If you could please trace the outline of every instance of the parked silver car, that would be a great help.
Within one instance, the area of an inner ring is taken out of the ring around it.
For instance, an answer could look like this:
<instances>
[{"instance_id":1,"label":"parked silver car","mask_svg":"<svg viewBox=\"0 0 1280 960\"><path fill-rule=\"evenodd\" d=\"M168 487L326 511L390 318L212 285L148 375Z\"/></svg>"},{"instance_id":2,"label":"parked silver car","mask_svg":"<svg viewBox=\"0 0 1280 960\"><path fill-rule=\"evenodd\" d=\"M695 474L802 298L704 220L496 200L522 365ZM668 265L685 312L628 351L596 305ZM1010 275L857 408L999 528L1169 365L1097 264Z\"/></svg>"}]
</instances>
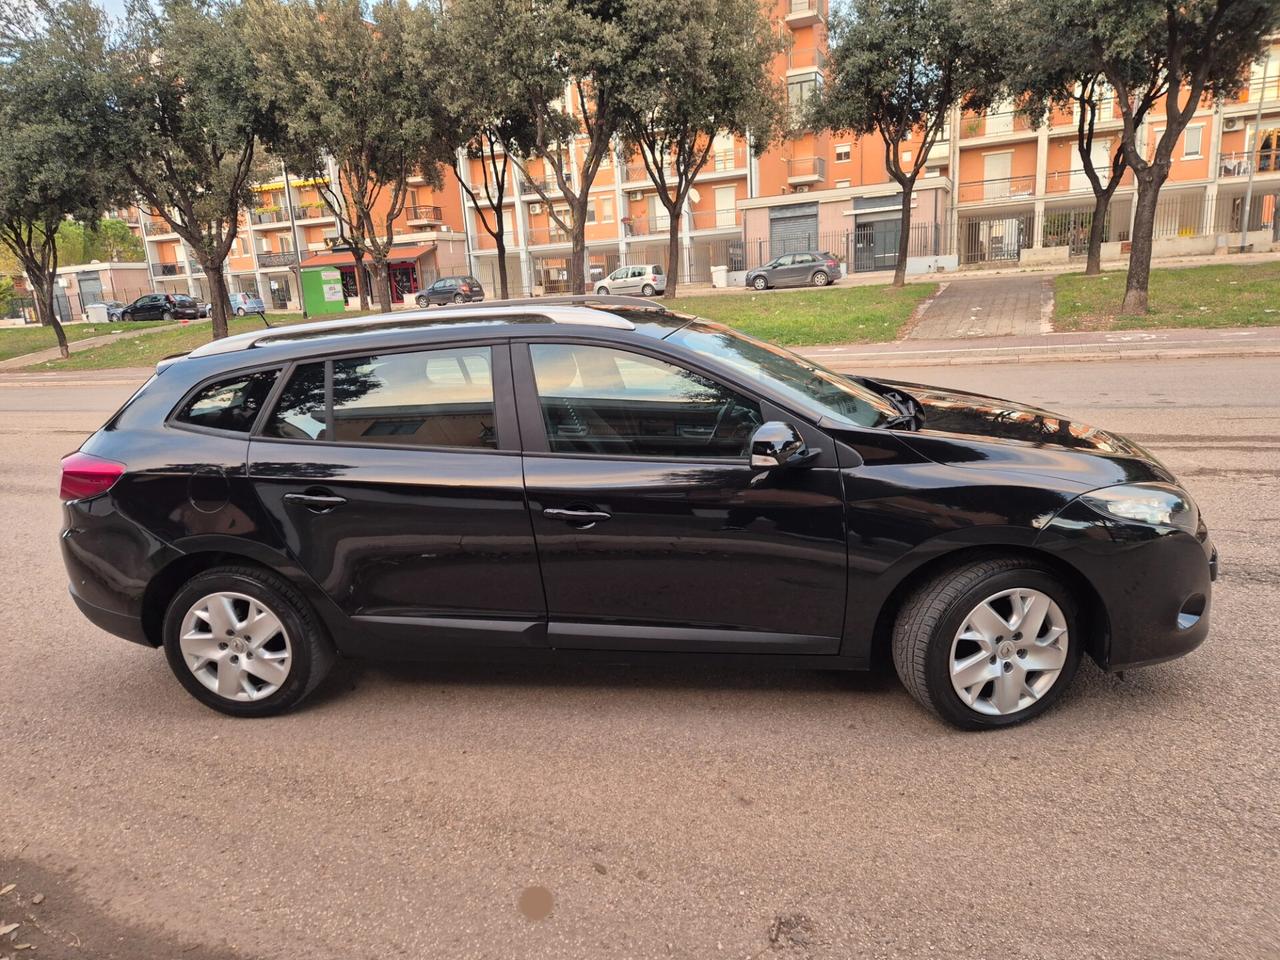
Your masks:
<instances>
[{"instance_id":1,"label":"parked silver car","mask_svg":"<svg viewBox=\"0 0 1280 960\"><path fill-rule=\"evenodd\" d=\"M746 279L747 286L763 291L772 287L799 285L825 286L841 277L840 262L829 252L800 252L780 256L758 268L748 272Z\"/></svg>"},{"instance_id":2,"label":"parked silver car","mask_svg":"<svg viewBox=\"0 0 1280 960\"><path fill-rule=\"evenodd\" d=\"M652 296L665 292L666 278L663 268L658 264L621 266L604 278L596 282L595 293L599 295L609 295L638 294L644 296Z\"/></svg>"}]
</instances>

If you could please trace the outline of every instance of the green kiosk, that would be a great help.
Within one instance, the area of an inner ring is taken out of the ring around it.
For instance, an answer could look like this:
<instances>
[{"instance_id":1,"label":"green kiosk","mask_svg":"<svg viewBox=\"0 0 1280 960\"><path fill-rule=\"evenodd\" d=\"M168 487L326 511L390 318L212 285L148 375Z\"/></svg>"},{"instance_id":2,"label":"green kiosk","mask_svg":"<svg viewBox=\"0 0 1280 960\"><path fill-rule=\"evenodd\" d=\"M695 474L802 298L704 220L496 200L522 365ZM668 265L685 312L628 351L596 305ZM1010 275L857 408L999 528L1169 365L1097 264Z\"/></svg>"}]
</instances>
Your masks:
<instances>
[{"instance_id":1,"label":"green kiosk","mask_svg":"<svg viewBox=\"0 0 1280 960\"><path fill-rule=\"evenodd\" d=\"M344 312L346 308L341 273L336 267L317 267L309 269L304 267L301 271L301 285L304 305L309 316L314 317Z\"/></svg>"}]
</instances>

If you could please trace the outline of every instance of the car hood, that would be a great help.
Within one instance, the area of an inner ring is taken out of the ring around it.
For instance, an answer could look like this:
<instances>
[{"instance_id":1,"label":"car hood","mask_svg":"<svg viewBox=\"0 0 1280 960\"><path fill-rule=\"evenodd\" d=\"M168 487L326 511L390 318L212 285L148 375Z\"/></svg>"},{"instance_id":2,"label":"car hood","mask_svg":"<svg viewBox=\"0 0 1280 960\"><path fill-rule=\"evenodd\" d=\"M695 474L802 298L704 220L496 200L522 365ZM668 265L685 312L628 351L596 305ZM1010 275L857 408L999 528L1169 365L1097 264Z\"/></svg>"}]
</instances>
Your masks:
<instances>
[{"instance_id":1,"label":"car hood","mask_svg":"<svg viewBox=\"0 0 1280 960\"><path fill-rule=\"evenodd\" d=\"M1153 481L1177 482L1171 473L1145 448L1121 435L1031 405L972 393L910 383L879 381L883 386L909 394L923 407L924 425L920 431L898 433L901 440L921 455L937 462L958 466L991 467L1060 478L1093 487L1115 483Z\"/></svg>"}]
</instances>

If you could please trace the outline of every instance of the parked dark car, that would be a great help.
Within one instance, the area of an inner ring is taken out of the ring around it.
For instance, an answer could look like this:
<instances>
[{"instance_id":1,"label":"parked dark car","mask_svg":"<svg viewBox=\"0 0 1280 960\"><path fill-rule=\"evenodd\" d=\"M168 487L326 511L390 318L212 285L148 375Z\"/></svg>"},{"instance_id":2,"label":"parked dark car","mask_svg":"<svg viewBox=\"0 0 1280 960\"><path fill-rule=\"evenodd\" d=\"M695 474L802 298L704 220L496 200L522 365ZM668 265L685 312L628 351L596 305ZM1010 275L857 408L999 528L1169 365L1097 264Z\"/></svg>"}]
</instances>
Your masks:
<instances>
[{"instance_id":1,"label":"parked dark car","mask_svg":"<svg viewBox=\"0 0 1280 960\"><path fill-rule=\"evenodd\" d=\"M450 303L465 303L483 301L484 297L483 287L477 279L471 276L459 276L441 277L428 287L415 295L415 303L420 307Z\"/></svg>"},{"instance_id":2,"label":"parked dark car","mask_svg":"<svg viewBox=\"0 0 1280 960\"><path fill-rule=\"evenodd\" d=\"M805 285L820 287L827 286L841 276L840 262L828 252L799 252L780 256L756 269L749 271L746 278L746 285L757 290L764 290L775 287Z\"/></svg>"},{"instance_id":3,"label":"parked dark car","mask_svg":"<svg viewBox=\"0 0 1280 960\"><path fill-rule=\"evenodd\" d=\"M116 322L120 321L126 305L120 301L114 300L107 300L102 302L106 308L107 318L109 322Z\"/></svg>"},{"instance_id":4,"label":"parked dark car","mask_svg":"<svg viewBox=\"0 0 1280 960\"><path fill-rule=\"evenodd\" d=\"M200 315L200 304L192 297L180 294L152 293L140 297L121 310L121 319L125 321L140 321L159 320L170 321L178 319L198 319Z\"/></svg>"},{"instance_id":5,"label":"parked dark car","mask_svg":"<svg viewBox=\"0 0 1280 960\"><path fill-rule=\"evenodd\" d=\"M426 318L387 315L262 330L214 342L167 363L62 466L62 548L74 600L90 621L119 636L164 650L177 679L201 702L231 715L262 716L294 706L320 682L337 657L645 660L665 655L700 670L709 656L769 666L864 669L889 660L919 703L961 728L1001 727L1039 714L1064 693L1084 653L1112 672L1185 655L1206 638L1217 556L1193 501L1170 472L1134 441L1031 406L969 393L834 373L734 330L633 298L562 297L455 307Z\"/></svg>"}]
</instances>

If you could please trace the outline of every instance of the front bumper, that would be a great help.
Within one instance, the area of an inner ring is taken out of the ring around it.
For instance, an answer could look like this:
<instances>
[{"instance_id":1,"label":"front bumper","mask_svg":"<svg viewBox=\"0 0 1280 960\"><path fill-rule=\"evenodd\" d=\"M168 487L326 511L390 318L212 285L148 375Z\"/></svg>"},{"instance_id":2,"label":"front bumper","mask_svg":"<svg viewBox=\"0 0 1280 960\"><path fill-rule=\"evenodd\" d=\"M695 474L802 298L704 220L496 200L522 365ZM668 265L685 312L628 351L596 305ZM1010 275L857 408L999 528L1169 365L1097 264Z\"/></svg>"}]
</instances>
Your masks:
<instances>
[{"instance_id":1,"label":"front bumper","mask_svg":"<svg viewBox=\"0 0 1280 960\"><path fill-rule=\"evenodd\" d=\"M1105 635L1089 637L1091 655L1109 672L1130 669L1185 656L1206 640L1210 625L1212 581L1217 577L1218 555L1203 526L1198 534L1105 518L1078 500L1067 507L1045 527L1035 544L1081 573L1096 593L1106 617L1093 617L1093 623Z\"/></svg>"}]
</instances>

